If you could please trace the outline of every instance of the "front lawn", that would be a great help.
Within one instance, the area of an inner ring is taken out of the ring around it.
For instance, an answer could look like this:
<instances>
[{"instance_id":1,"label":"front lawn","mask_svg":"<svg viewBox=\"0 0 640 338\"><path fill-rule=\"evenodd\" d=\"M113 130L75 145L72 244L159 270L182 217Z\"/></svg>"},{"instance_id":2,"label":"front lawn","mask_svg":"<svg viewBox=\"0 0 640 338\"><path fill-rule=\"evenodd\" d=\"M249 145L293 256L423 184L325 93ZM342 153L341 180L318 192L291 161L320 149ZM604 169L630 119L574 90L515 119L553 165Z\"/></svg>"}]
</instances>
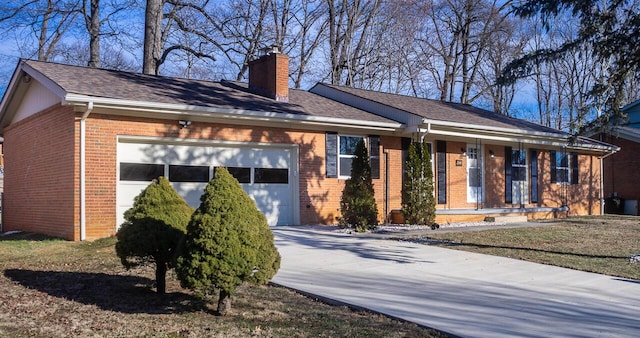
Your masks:
<instances>
[{"instance_id":1,"label":"front lawn","mask_svg":"<svg viewBox=\"0 0 640 338\"><path fill-rule=\"evenodd\" d=\"M630 216L608 216L572 217L549 224L542 223L537 227L444 233L432 232L422 238L440 241L437 245L449 248L507 257L615 276L640 280L640 263L631 264L628 257L640 253L640 217ZM423 241L428 244L434 241Z\"/></svg>"},{"instance_id":2,"label":"front lawn","mask_svg":"<svg viewBox=\"0 0 640 338\"><path fill-rule=\"evenodd\" d=\"M90 243L75 243L29 234L17 234L8 236L0 236L0 337L445 337L436 331L363 311L354 311L346 307L331 306L313 300L284 288L273 286L254 287L242 286L234 297L232 313L226 317L214 316L215 304L211 305L187 290L181 289L172 272L168 275L166 295L160 296L152 289L154 270L150 268L127 271L121 266L114 250L115 239L111 238Z\"/></svg>"}]
</instances>

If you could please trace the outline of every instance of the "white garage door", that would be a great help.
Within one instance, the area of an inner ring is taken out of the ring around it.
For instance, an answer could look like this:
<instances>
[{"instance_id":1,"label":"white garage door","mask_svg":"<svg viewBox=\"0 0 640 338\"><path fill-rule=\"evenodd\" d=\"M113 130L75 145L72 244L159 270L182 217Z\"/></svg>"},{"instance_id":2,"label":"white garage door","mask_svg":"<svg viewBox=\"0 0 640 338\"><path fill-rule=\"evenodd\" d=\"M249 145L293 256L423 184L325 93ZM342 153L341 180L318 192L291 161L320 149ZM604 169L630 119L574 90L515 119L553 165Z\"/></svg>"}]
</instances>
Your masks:
<instances>
[{"instance_id":1,"label":"white garage door","mask_svg":"<svg viewBox=\"0 0 640 338\"><path fill-rule=\"evenodd\" d=\"M117 210L118 214L117 225L122 224L124 220L123 215L126 210L132 207L134 198L147 186L152 179L161 175L167 177L178 193L185 198L188 204L195 208L199 206L201 196L216 167L224 166L237 178L243 188L256 203L257 207L265 214L270 225L289 225L296 224L297 185L295 179L297 175L297 147L288 145L281 146L258 144L170 144L153 142L145 143L135 140L119 140L117 152L118 166Z\"/></svg>"}]
</instances>

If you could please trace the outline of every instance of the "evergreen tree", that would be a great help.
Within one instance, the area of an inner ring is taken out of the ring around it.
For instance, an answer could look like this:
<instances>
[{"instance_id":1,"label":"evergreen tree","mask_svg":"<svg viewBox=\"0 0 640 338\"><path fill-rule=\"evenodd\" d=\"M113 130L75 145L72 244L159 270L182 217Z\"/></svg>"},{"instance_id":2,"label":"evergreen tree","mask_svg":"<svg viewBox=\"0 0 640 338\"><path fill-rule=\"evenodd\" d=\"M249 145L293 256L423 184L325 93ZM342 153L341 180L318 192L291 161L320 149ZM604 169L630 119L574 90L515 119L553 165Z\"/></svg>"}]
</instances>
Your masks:
<instances>
[{"instance_id":1,"label":"evergreen tree","mask_svg":"<svg viewBox=\"0 0 640 338\"><path fill-rule=\"evenodd\" d=\"M124 216L125 220L116 234L118 240L115 246L116 252L122 263L127 269L146 264L156 264L156 278L157 292L162 294L166 292L166 272L175 265L176 250L184 234L193 210L171 186L166 178L161 177L153 182L135 198L133 207L125 212Z\"/></svg>"},{"instance_id":2,"label":"evergreen tree","mask_svg":"<svg viewBox=\"0 0 640 338\"><path fill-rule=\"evenodd\" d=\"M568 52L584 50L585 45L589 47L598 63L605 66L610 70L590 88L590 95L593 99L593 106L602 104L605 112L595 124L605 124L610 120L621 122L627 119L619 108L637 98L626 96L625 85L640 75L640 4L636 1L595 1L573 0L528 0L516 3L513 8L515 14L525 18L540 16L546 28L550 30L550 19L569 14L579 19L578 34L565 41L557 48L535 50L509 63L502 75L499 83L512 83L521 78L525 78L534 72L536 64L550 63L563 58ZM592 107L584 107L584 112Z\"/></svg>"},{"instance_id":3,"label":"evergreen tree","mask_svg":"<svg viewBox=\"0 0 640 338\"><path fill-rule=\"evenodd\" d=\"M344 226L354 227L359 233L376 227L378 223L377 219L378 213L377 206L375 199L368 153L365 145L364 140L360 140L356 146L355 157L352 162L351 177L345 183L341 199L341 212L342 216L339 223Z\"/></svg>"},{"instance_id":4,"label":"evergreen tree","mask_svg":"<svg viewBox=\"0 0 640 338\"><path fill-rule=\"evenodd\" d=\"M405 222L410 224L433 225L435 220L435 206L433 177L431 159L427 143L421 142L412 142L409 147L407 159L405 163L406 175L403 185L402 192L403 199L402 206L402 210L405 218Z\"/></svg>"},{"instance_id":5,"label":"evergreen tree","mask_svg":"<svg viewBox=\"0 0 640 338\"><path fill-rule=\"evenodd\" d=\"M231 307L231 298L237 286L244 282L259 284L265 284L275 275L280 265L280 256L274 244L274 237L263 214L258 210L254 202L244 191L236 179L224 168L217 168L213 179L209 182L201 199L201 203L194 213L187 227L187 232L176 269L177 275L183 287L206 292L219 289L218 313L225 315Z\"/></svg>"}]
</instances>

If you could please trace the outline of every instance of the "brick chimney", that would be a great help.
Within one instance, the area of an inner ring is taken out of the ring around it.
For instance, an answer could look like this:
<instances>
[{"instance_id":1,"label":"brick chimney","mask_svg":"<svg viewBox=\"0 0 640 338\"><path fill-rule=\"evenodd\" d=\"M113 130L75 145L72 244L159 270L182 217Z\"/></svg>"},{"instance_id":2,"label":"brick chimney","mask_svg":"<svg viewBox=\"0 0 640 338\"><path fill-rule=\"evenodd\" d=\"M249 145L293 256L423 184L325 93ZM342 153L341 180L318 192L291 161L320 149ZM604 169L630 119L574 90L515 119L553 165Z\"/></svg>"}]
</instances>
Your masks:
<instances>
[{"instance_id":1,"label":"brick chimney","mask_svg":"<svg viewBox=\"0 0 640 338\"><path fill-rule=\"evenodd\" d=\"M264 55L253 61L249 62L249 89L258 94L282 102L288 102L288 69L289 57L279 51L278 46L272 46L262 50Z\"/></svg>"}]
</instances>

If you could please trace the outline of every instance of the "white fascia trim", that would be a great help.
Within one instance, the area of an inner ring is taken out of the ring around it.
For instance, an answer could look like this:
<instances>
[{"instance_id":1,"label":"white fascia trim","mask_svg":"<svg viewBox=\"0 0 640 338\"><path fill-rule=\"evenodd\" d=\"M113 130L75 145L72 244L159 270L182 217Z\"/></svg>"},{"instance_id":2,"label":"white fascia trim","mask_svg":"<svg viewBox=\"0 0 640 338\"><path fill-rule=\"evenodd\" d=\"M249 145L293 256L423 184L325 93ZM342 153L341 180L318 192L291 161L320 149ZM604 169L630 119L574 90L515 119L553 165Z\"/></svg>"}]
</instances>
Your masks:
<instances>
[{"instance_id":1,"label":"white fascia trim","mask_svg":"<svg viewBox=\"0 0 640 338\"><path fill-rule=\"evenodd\" d=\"M6 89L1 102L0 103L0 112L2 112L2 117L4 117L4 114L9 101L13 98L14 94L17 89L17 83L20 76L21 69L18 66L14 72Z\"/></svg>"},{"instance_id":2,"label":"white fascia trim","mask_svg":"<svg viewBox=\"0 0 640 338\"><path fill-rule=\"evenodd\" d=\"M25 72L35 80L39 82L63 101L63 105L65 103L64 100L66 95L68 95L66 91L60 86L56 83L38 71L33 68L23 61L22 68ZM86 105L92 100L87 100L84 104Z\"/></svg>"},{"instance_id":3,"label":"white fascia trim","mask_svg":"<svg viewBox=\"0 0 640 338\"><path fill-rule=\"evenodd\" d=\"M561 133L556 133L540 132L517 129L505 128L500 127L482 126L464 123L444 121L429 119L423 119L422 124L425 125L453 127L457 128L466 129L476 132L493 132L507 134L520 137L524 136L527 137L551 138L560 139L565 139L569 136Z\"/></svg>"},{"instance_id":4,"label":"white fascia trim","mask_svg":"<svg viewBox=\"0 0 640 338\"><path fill-rule=\"evenodd\" d=\"M183 145L212 146L241 147L272 148L288 149L300 147L299 145L294 143L280 143L258 142L233 141L225 140L199 139L190 139L171 137L155 137L143 136L117 135L117 143L138 143L161 144Z\"/></svg>"},{"instance_id":5,"label":"white fascia trim","mask_svg":"<svg viewBox=\"0 0 640 338\"><path fill-rule=\"evenodd\" d=\"M452 131L432 129L429 131L429 135L438 135L459 137L466 138L475 138L484 140L488 140L506 142L515 142L513 143L523 142L523 141L529 144L534 144L550 146L556 146L560 147L568 145L567 139L559 139L555 140L538 138L528 139L514 135L512 136L507 135L501 136L497 135L472 133Z\"/></svg>"},{"instance_id":6,"label":"white fascia trim","mask_svg":"<svg viewBox=\"0 0 640 338\"><path fill-rule=\"evenodd\" d=\"M155 112L161 111L166 113L179 115L179 118L183 118L187 115L192 116L196 116L205 118L212 117L234 119L253 119L277 122L281 123L286 122L333 125L394 131L402 127L401 123L381 122L328 117L307 116L265 111L256 111L237 109L226 109L180 104L170 104L164 103L104 98L75 94L66 94L65 99L67 104L75 104L86 106L87 102L94 101L94 107L128 110Z\"/></svg>"},{"instance_id":7,"label":"white fascia trim","mask_svg":"<svg viewBox=\"0 0 640 338\"><path fill-rule=\"evenodd\" d=\"M517 142L523 142L534 145L541 145L553 147L567 147L567 149L602 152L605 153L612 152L617 152L619 148L612 148L601 145L593 145L589 146L585 145L570 145L567 138L562 139L558 138L554 139L548 138L528 138L514 135L512 136L506 135L484 134L471 133L446 130L431 129L428 133L430 135L436 135L451 136L465 138L475 138L485 140L519 143ZM420 132L424 132L428 129L419 129Z\"/></svg>"}]
</instances>

